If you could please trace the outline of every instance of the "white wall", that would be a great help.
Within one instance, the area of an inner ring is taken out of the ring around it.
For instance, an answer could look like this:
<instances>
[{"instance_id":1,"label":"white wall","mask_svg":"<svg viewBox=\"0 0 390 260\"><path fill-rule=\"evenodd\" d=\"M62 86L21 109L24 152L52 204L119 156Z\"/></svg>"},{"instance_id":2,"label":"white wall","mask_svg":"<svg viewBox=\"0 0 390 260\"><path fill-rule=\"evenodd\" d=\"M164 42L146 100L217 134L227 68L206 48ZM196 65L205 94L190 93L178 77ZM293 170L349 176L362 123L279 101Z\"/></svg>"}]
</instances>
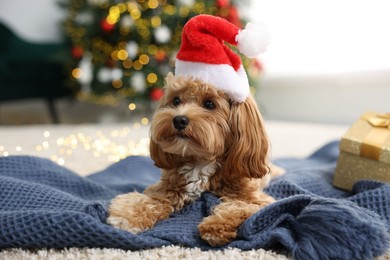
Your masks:
<instances>
[{"instance_id":1,"label":"white wall","mask_svg":"<svg viewBox=\"0 0 390 260\"><path fill-rule=\"evenodd\" d=\"M58 0L0 0L0 21L10 27L20 38L33 42L57 42L61 40L61 31L59 27L61 20L64 15L64 11L58 4Z\"/></svg>"},{"instance_id":2,"label":"white wall","mask_svg":"<svg viewBox=\"0 0 390 260\"><path fill-rule=\"evenodd\" d=\"M268 73L273 74L322 74L357 71L390 68L390 16L388 12L390 5L389 0L296 0L292 1L286 0L253 0L254 7L251 14L254 20L259 20L266 23L272 34L271 44L268 51L263 57L265 67Z\"/></svg>"},{"instance_id":3,"label":"white wall","mask_svg":"<svg viewBox=\"0 0 390 260\"><path fill-rule=\"evenodd\" d=\"M276 76L268 75L264 76L261 81L260 88L257 92L257 98L262 109L264 116L269 119L296 121L303 121L325 123L350 124L367 111L386 112L390 112L390 70L378 70L376 71L366 71L345 73L302 75L280 75Z\"/></svg>"},{"instance_id":4,"label":"white wall","mask_svg":"<svg viewBox=\"0 0 390 260\"><path fill-rule=\"evenodd\" d=\"M254 0L253 19L266 23L272 34L271 43L267 52L261 57L265 70L257 96L267 117L273 119L339 123L350 123L366 110L382 112L390 112L390 35L390 17L387 12L390 8L390 2L385 0L331 0L323 1L301 0Z\"/></svg>"}]
</instances>

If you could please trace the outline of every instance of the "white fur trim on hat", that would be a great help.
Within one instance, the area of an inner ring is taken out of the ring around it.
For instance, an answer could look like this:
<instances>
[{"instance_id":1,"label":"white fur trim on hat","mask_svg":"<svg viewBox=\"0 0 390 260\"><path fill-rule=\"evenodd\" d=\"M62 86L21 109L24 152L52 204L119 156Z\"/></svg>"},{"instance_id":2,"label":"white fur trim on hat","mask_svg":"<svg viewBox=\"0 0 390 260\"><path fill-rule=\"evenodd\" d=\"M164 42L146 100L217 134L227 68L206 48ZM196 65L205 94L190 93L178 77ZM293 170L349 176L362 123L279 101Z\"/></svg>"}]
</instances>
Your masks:
<instances>
[{"instance_id":1,"label":"white fur trim on hat","mask_svg":"<svg viewBox=\"0 0 390 260\"><path fill-rule=\"evenodd\" d=\"M245 71L242 64L238 71L235 71L233 67L229 65L225 64L212 64L200 62L183 61L176 58L175 76L192 76L193 78L202 80L207 83L211 84L217 88L226 92L231 99L236 102L244 102L250 93L250 89L248 79Z\"/></svg>"}]
</instances>

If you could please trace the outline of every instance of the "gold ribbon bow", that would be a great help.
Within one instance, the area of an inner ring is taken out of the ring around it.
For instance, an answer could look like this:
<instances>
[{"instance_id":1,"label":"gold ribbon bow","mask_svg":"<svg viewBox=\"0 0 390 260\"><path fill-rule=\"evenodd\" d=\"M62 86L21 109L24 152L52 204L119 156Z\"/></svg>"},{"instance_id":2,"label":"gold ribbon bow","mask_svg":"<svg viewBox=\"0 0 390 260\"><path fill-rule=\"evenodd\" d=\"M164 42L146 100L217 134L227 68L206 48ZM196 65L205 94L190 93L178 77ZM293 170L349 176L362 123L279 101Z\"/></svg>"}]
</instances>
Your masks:
<instances>
[{"instance_id":1,"label":"gold ribbon bow","mask_svg":"<svg viewBox=\"0 0 390 260\"><path fill-rule=\"evenodd\" d=\"M382 146L389 136L390 134L390 112L385 114L374 114L364 118L368 122L374 127L367 135L364 139L361 145L360 150L360 155L364 157L376 160L379 160L381 154Z\"/></svg>"},{"instance_id":2,"label":"gold ribbon bow","mask_svg":"<svg viewBox=\"0 0 390 260\"><path fill-rule=\"evenodd\" d=\"M390 113L385 113L387 114L378 114L374 116L368 118L367 121L372 125L376 127L384 127L389 129L390 131Z\"/></svg>"}]
</instances>

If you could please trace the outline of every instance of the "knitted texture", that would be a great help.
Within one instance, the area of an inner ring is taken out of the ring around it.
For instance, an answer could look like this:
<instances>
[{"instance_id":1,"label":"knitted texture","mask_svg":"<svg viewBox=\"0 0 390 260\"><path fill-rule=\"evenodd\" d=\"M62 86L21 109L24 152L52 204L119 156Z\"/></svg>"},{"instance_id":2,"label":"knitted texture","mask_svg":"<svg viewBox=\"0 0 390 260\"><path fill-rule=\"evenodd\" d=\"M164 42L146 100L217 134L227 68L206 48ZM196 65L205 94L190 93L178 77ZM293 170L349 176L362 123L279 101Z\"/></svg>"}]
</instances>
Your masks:
<instances>
[{"instance_id":1,"label":"knitted texture","mask_svg":"<svg viewBox=\"0 0 390 260\"><path fill-rule=\"evenodd\" d=\"M201 198L166 220L158 222L155 227L138 235L114 228L106 224L108 202L116 195L134 190L142 191L145 187L159 180L159 170L154 167L149 157L130 157L111 166L105 170L87 177L81 177L74 173L45 159L25 156L0 157L0 249L13 247L30 248L103 247L137 250L173 244L200 248L204 250L212 248L200 239L197 226L205 216L209 214L211 208L219 203L219 199L209 193L204 193ZM284 247L295 259L368 259L382 254L389 248L390 214L390 185L365 180L356 184L352 193L335 189L331 184L333 174L338 153L337 143L330 143L306 159L281 159L274 162L287 170L286 174L272 181L266 192L279 200L261 210L245 221L238 231L237 239L224 247L235 247L245 250L264 248Z\"/></svg>"}]
</instances>

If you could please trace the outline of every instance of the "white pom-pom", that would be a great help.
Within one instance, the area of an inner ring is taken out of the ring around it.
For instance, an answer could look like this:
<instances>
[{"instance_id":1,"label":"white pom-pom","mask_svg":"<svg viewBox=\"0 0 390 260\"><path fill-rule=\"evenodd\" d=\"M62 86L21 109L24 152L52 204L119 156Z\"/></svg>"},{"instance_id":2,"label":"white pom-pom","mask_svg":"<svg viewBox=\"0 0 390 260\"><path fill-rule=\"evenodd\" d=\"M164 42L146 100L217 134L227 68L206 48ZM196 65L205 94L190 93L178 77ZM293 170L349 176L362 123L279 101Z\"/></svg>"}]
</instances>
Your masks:
<instances>
[{"instance_id":1,"label":"white pom-pom","mask_svg":"<svg viewBox=\"0 0 390 260\"><path fill-rule=\"evenodd\" d=\"M251 59L261 53L265 52L269 43L270 39L270 34L268 30L264 26L256 25L248 23L244 30L242 30L236 35L237 46L240 52Z\"/></svg>"}]
</instances>

